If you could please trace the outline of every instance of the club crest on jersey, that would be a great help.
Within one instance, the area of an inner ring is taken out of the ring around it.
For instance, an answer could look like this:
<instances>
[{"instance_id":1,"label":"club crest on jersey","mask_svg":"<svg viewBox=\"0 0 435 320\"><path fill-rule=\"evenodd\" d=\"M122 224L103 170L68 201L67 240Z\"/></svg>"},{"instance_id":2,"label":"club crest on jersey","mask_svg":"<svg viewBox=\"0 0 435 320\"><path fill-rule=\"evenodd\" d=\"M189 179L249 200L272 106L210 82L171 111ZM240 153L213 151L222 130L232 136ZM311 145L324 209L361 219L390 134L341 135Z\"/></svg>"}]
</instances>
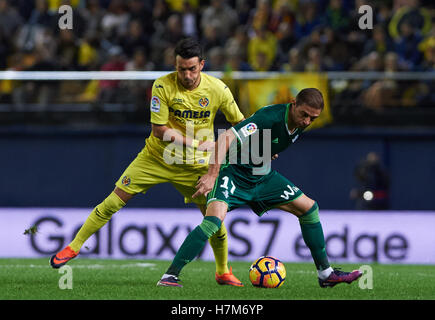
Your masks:
<instances>
[{"instance_id":1,"label":"club crest on jersey","mask_svg":"<svg viewBox=\"0 0 435 320\"><path fill-rule=\"evenodd\" d=\"M131 181L131 180L128 176L124 176L121 181L122 185L126 186L130 185Z\"/></svg>"},{"instance_id":2,"label":"club crest on jersey","mask_svg":"<svg viewBox=\"0 0 435 320\"><path fill-rule=\"evenodd\" d=\"M157 96L153 96L151 99L151 111L153 112L157 112L157 114L160 110L160 101L158 97Z\"/></svg>"},{"instance_id":3,"label":"club crest on jersey","mask_svg":"<svg viewBox=\"0 0 435 320\"><path fill-rule=\"evenodd\" d=\"M199 105L203 108L207 107L209 104L209 99L207 97L203 97L199 99Z\"/></svg>"},{"instance_id":4,"label":"club crest on jersey","mask_svg":"<svg viewBox=\"0 0 435 320\"><path fill-rule=\"evenodd\" d=\"M256 132L257 130L257 125L254 123L249 123L240 129L242 130L241 131L245 137L250 135Z\"/></svg>"}]
</instances>

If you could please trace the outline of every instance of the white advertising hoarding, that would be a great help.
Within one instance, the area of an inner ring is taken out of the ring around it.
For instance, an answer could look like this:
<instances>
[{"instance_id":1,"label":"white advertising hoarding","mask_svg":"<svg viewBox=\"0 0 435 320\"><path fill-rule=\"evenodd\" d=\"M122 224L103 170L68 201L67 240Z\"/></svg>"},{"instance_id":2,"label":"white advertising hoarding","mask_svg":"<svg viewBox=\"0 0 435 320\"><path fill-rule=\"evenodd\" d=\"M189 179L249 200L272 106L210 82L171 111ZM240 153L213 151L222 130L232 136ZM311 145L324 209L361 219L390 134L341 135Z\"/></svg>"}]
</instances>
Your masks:
<instances>
[{"instance_id":1,"label":"white advertising hoarding","mask_svg":"<svg viewBox=\"0 0 435 320\"><path fill-rule=\"evenodd\" d=\"M322 210L320 216L327 245L327 252L332 262L361 262L435 264L435 212L396 212L332 211ZM82 256L105 258L172 259L187 234L203 220L199 211L195 209L140 209L124 208L113 216L111 220L95 235L86 242L81 251ZM12 208L1 208L0 213L0 257L48 257L69 243L89 214L92 209ZM229 243L229 259L251 261L264 254L275 256L283 261L293 262L312 261L308 250L303 241L298 221L295 216L275 209L259 219L252 211L239 209L227 214L225 222L228 231ZM199 258L206 260L213 260L211 247L207 244ZM24 230L37 226L37 234L24 234Z\"/></svg>"}]
</instances>

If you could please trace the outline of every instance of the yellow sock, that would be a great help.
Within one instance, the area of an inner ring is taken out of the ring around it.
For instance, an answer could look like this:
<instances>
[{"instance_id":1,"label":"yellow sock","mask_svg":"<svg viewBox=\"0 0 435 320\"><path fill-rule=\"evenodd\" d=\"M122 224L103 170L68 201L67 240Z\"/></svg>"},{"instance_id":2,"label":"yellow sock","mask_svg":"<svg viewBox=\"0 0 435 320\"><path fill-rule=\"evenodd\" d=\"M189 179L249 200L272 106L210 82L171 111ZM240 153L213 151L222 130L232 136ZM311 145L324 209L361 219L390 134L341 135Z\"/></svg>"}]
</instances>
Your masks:
<instances>
[{"instance_id":1,"label":"yellow sock","mask_svg":"<svg viewBox=\"0 0 435 320\"><path fill-rule=\"evenodd\" d=\"M209 242L213 250L215 258L216 266L216 272L221 275L229 272L228 265L228 242L227 231L225 226L223 222L220 228L209 240Z\"/></svg>"},{"instance_id":2,"label":"yellow sock","mask_svg":"<svg viewBox=\"0 0 435 320\"><path fill-rule=\"evenodd\" d=\"M104 201L95 207L82 226L73 240L69 245L74 252L78 252L88 238L95 233L109 221L114 213L120 210L125 204L113 191Z\"/></svg>"}]
</instances>

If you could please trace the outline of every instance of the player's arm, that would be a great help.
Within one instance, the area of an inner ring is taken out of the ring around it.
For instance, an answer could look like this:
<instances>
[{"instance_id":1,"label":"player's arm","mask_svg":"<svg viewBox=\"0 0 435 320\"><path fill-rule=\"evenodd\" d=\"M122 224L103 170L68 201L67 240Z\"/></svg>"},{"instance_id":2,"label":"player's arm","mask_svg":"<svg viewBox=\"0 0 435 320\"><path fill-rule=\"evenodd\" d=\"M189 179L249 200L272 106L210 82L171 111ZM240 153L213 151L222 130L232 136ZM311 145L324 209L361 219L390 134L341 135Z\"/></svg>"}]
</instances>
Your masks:
<instances>
[{"instance_id":1,"label":"player's arm","mask_svg":"<svg viewBox=\"0 0 435 320\"><path fill-rule=\"evenodd\" d=\"M196 148L200 151L210 149L212 146L210 141L199 141L195 139L188 137L182 135L179 131L166 126L167 125L152 124L152 132L154 136L164 141L170 141L178 145L190 146L191 147Z\"/></svg>"},{"instance_id":2,"label":"player's arm","mask_svg":"<svg viewBox=\"0 0 435 320\"><path fill-rule=\"evenodd\" d=\"M232 142L234 141L236 137L231 128L220 135L217 140L214 148L211 155L208 170L208 172L198 180L196 187L197 190L195 194L193 194L192 198L195 198L201 195L207 195L212 189L214 185L215 181L219 174L221 164L225 161L226 155Z\"/></svg>"}]
</instances>

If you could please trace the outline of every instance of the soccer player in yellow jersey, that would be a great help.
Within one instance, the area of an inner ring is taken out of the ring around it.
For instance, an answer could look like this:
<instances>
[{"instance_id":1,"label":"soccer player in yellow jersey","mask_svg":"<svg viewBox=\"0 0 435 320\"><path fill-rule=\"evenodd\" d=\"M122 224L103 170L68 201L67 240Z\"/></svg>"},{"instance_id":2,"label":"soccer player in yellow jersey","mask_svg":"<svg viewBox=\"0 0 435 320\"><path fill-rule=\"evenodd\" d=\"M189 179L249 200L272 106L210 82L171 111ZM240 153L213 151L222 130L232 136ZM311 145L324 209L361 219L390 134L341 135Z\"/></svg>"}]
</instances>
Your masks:
<instances>
[{"instance_id":1,"label":"soccer player in yellow jersey","mask_svg":"<svg viewBox=\"0 0 435 320\"><path fill-rule=\"evenodd\" d=\"M195 39L187 38L179 42L175 49L176 71L159 78L152 85L151 114L152 132L146 140L145 146L120 177L113 192L101 203L95 207L71 243L61 251L51 257L50 261L52 268L59 268L75 257L86 240L108 222L114 213L118 211L137 193L146 193L149 188L157 184L169 182L184 196L186 203L194 202L205 216L206 211L206 198L202 197L193 199L192 195L196 192L197 179L207 173L209 152L214 145L213 121L219 108L233 126L245 119L240 111L228 87L220 80L201 72L204 66L204 61L201 46ZM209 241L213 250L216 262L216 281L220 284L243 286L228 267L228 254L227 231L223 223L222 226L213 238Z\"/></svg>"}]
</instances>

